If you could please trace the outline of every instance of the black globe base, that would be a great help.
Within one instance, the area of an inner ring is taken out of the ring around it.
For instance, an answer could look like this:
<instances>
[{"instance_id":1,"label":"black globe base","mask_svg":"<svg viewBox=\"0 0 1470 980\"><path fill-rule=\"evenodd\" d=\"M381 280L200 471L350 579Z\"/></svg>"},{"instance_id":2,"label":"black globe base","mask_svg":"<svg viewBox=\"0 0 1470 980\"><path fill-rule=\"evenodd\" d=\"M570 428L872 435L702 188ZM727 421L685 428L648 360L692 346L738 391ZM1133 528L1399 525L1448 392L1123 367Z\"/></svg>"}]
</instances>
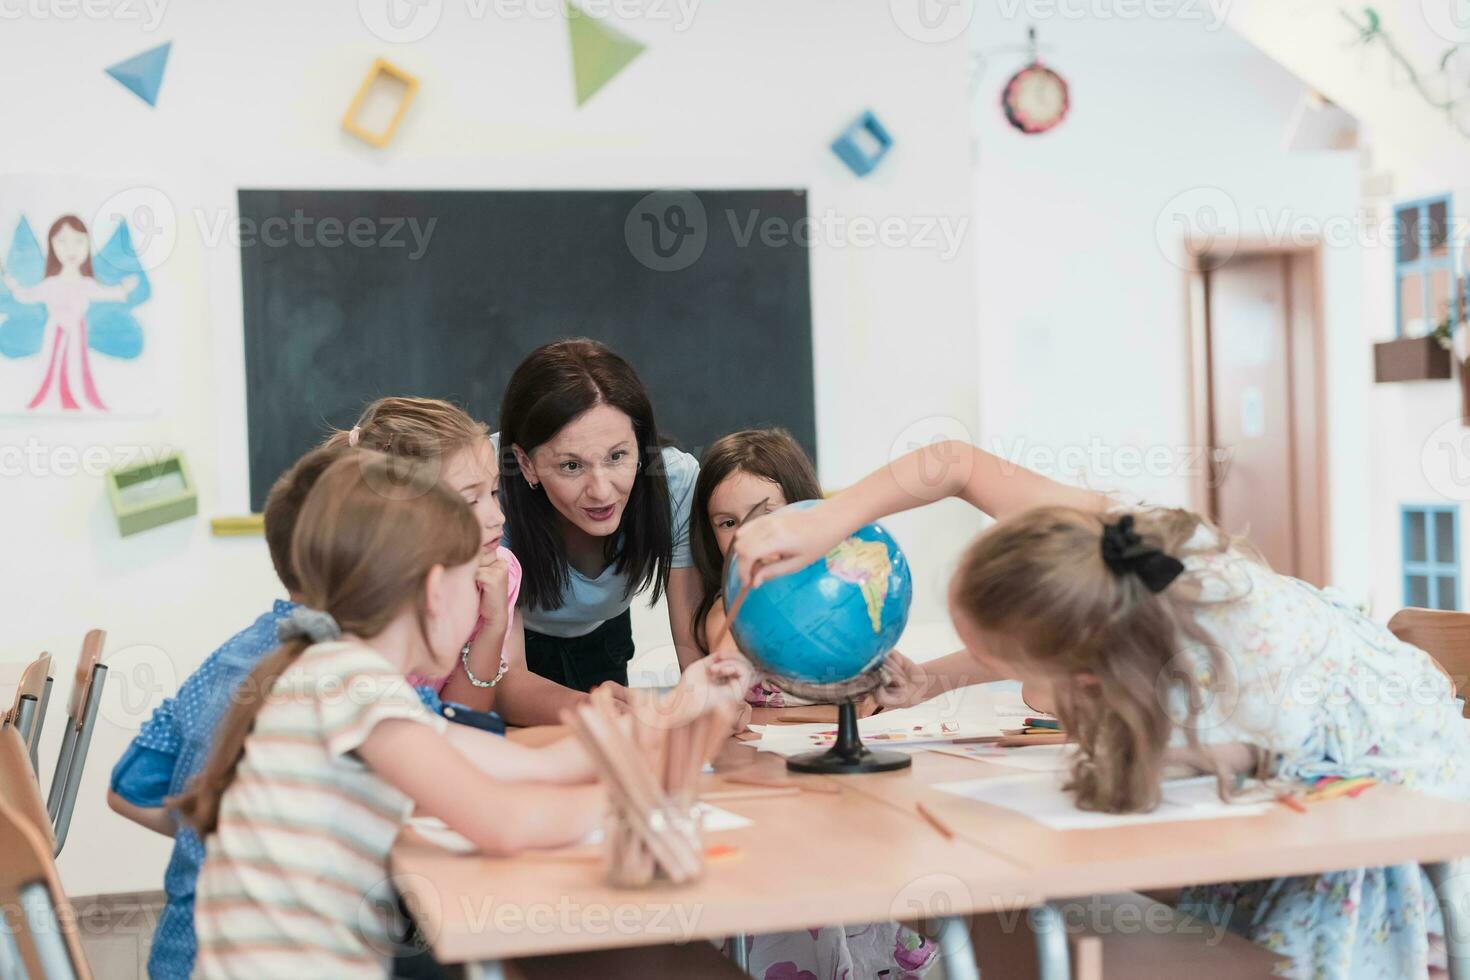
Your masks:
<instances>
[{"instance_id":1,"label":"black globe base","mask_svg":"<svg viewBox=\"0 0 1470 980\"><path fill-rule=\"evenodd\" d=\"M854 774L893 771L909 767L912 763L911 756L893 751L873 751L866 748L860 739L854 703L850 701L839 704L839 724L836 742L830 750L815 751L790 757L787 761L787 769L794 772L822 774Z\"/></svg>"}]
</instances>

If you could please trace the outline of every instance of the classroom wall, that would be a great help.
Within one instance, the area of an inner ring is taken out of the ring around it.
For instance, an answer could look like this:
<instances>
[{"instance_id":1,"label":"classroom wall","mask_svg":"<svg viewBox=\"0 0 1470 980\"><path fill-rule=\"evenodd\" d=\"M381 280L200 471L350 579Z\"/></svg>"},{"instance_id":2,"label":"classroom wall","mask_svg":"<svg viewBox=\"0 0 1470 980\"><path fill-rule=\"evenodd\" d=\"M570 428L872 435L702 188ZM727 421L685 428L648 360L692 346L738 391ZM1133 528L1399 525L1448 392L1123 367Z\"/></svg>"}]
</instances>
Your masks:
<instances>
[{"instance_id":1,"label":"classroom wall","mask_svg":"<svg viewBox=\"0 0 1470 980\"><path fill-rule=\"evenodd\" d=\"M1273 60L1213 17L1211 4L1172 5L1020 5L1040 15L1022 23L980 4L972 43L985 61L975 100L978 161L974 172L978 236L980 443L1064 479L1167 505L1190 506L1190 482L1203 464L1190 432L1183 230L1222 229L1221 241L1288 238L1299 221L1310 229L1355 212L1359 181L1356 153L1286 153L1284 131L1304 85ZM1364 528L1368 510L1363 374L1368 357L1359 312L1361 252L1354 241L1322 248L1330 486L1330 580L1355 596L1366 596L1374 582ZM997 104L1006 79L1024 63L1025 24L1037 26L1042 58L1070 84L1071 110L1060 126L1041 136L1025 136L1008 125Z\"/></svg>"},{"instance_id":2,"label":"classroom wall","mask_svg":"<svg viewBox=\"0 0 1470 980\"><path fill-rule=\"evenodd\" d=\"M245 507L238 246L212 232L231 220L236 186L464 187L471 188L807 186L813 215L829 222L812 251L820 474L829 487L850 482L947 419L973 429L980 400L974 320L974 270L964 38L941 44L904 34L886 4L736 0L616 6L649 14L619 22L650 49L581 110L574 108L564 23L538 14L561 5L444 2L439 27L416 44L390 44L374 36L357 14L373 4L160 4L162 20L59 18L52 7L5 21L0 50L7 77L35 80L3 107L6 172L133 177L165 198L181 220L177 246L153 275L152 335L161 352L161 412L132 421L0 420L0 447L36 447L6 479L0 588L7 613L2 655L13 660L50 648L63 677L88 626L108 627L112 680L60 872L72 894L157 888L168 844L110 815L103 803L108 770L153 702L278 594L261 539L213 539L207 518ZM110 460L135 449L184 451L200 486L200 517L125 540L117 538L99 474L60 464L94 446ZM374 151L339 131L340 116L373 58L384 55L421 78L420 96L390 149ZM915 623L941 621L943 572L976 521L952 504L891 522L919 571ZM889 126L898 143L879 172L857 181L824 148L841 127L868 106ZM103 67L166 40L175 42L158 108L150 110L104 75ZM645 668L668 665L667 620L640 607L635 620ZM959 235L950 245L915 240L942 222ZM55 759L59 728L53 715L42 758ZM710 397L739 397L738 379Z\"/></svg>"},{"instance_id":3,"label":"classroom wall","mask_svg":"<svg viewBox=\"0 0 1470 980\"><path fill-rule=\"evenodd\" d=\"M1458 380L1373 384L1370 345L1395 336L1393 207L1396 203L1449 194L1456 240L1463 243L1470 211L1470 184L1464 176L1470 161L1470 140L1456 131L1442 112L1427 105L1380 42L1368 48L1353 43L1354 28L1335 7L1300 7L1250 0L1232 8L1231 25L1355 115L1365 125L1364 192L1361 212L1353 214L1353 234L1361 243L1360 338L1356 341L1364 359L1356 377L1362 409L1353 416L1351 428L1366 448L1371 464L1363 485L1367 511L1356 531L1368 552L1368 573L1374 610L1383 619L1403 605L1401 506L1405 504L1465 503L1470 500L1467 429L1462 426ZM1424 3L1381 8L1382 26L1437 93L1444 83L1432 71L1450 45L1470 41L1470 26L1457 19L1449 0L1430 0ZM1462 512L1460 552L1470 545L1470 523ZM1470 608L1470 591L1461 579L1461 609Z\"/></svg>"}]
</instances>

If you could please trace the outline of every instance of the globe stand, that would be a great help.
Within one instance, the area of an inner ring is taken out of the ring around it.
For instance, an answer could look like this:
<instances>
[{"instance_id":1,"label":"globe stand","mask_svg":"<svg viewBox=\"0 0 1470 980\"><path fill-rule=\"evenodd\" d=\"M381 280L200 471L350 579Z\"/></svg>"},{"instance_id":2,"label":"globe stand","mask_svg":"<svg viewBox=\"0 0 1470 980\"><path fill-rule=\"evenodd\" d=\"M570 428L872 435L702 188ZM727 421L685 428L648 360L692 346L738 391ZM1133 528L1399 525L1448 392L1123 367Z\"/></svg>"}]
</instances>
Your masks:
<instances>
[{"instance_id":1,"label":"globe stand","mask_svg":"<svg viewBox=\"0 0 1470 980\"><path fill-rule=\"evenodd\" d=\"M910 767L912 758L906 754L889 751L871 751L863 745L859 732L854 701L846 700L839 705L837 738L835 744L827 752L815 751L792 756L787 761L787 768L793 772L824 774L853 774L892 771Z\"/></svg>"}]
</instances>

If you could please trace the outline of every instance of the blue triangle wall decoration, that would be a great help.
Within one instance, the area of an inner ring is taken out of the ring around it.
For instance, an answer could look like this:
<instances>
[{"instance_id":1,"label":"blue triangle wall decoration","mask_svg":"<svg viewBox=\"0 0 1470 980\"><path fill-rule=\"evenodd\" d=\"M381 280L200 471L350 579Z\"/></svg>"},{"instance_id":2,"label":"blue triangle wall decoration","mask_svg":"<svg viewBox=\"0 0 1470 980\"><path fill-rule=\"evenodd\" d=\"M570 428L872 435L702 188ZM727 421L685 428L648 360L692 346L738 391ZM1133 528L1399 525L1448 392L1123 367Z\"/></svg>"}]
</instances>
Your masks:
<instances>
[{"instance_id":1,"label":"blue triangle wall decoration","mask_svg":"<svg viewBox=\"0 0 1470 980\"><path fill-rule=\"evenodd\" d=\"M155 106L170 52L171 41L107 68L106 72L121 84L151 106Z\"/></svg>"}]
</instances>

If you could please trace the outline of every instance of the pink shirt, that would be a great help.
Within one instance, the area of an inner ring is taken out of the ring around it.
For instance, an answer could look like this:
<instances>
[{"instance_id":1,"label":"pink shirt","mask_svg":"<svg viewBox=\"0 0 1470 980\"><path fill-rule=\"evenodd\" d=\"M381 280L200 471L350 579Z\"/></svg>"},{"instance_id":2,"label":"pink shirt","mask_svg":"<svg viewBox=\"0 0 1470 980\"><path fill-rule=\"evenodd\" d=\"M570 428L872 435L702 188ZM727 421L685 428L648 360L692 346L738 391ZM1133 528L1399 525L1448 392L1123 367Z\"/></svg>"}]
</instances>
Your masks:
<instances>
[{"instance_id":1,"label":"pink shirt","mask_svg":"<svg viewBox=\"0 0 1470 980\"><path fill-rule=\"evenodd\" d=\"M522 577L522 569L517 558L508 548L500 547L497 553L507 566L508 613L513 617ZM414 686L428 686L437 693L442 691L450 675L434 679L412 676L408 679ZM501 650L501 664L505 665L511 633L508 628ZM472 643L485 623L482 617L478 621L466 643ZM492 676L479 678L487 681L492 680ZM457 663L455 669L462 670L462 666Z\"/></svg>"}]
</instances>

